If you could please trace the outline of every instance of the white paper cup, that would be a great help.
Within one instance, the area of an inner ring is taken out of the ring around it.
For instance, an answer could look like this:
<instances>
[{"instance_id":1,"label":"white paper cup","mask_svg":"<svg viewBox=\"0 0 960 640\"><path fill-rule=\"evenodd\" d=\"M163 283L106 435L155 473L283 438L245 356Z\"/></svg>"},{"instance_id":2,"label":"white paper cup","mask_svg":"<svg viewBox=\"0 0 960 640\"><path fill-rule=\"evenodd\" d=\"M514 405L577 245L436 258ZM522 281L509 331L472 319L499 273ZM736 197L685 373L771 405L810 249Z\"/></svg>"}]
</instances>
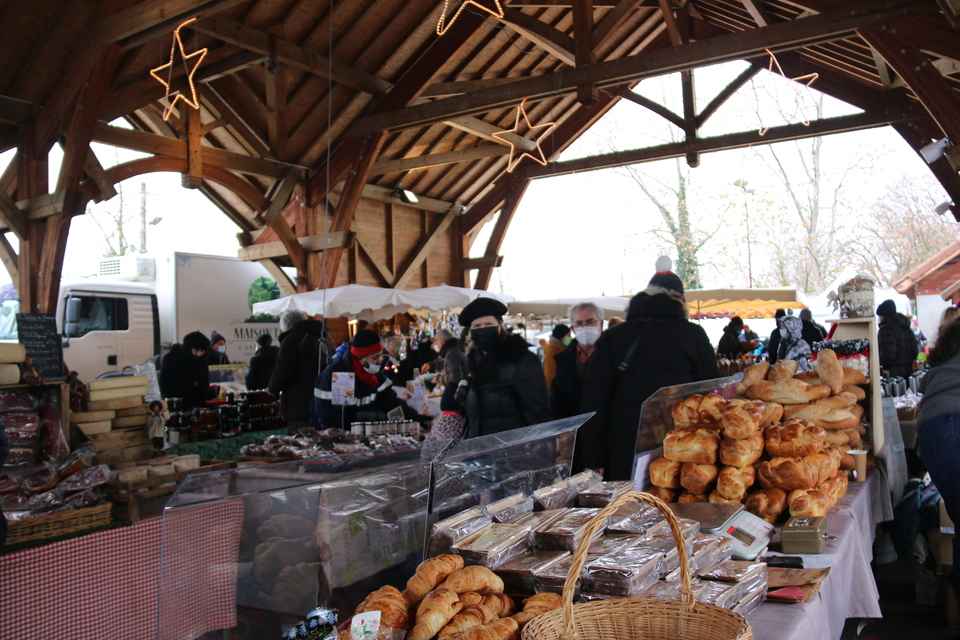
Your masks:
<instances>
[{"instance_id":1,"label":"white paper cup","mask_svg":"<svg viewBox=\"0 0 960 640\"><path fill-rule=\"evenodd\" d=\"M853 457L855 465L854 472L854 477L855 481L862 482L866 481L867 451L862 449L860 450L851 450L847 452Z\"/></svg>"}]
</instances>

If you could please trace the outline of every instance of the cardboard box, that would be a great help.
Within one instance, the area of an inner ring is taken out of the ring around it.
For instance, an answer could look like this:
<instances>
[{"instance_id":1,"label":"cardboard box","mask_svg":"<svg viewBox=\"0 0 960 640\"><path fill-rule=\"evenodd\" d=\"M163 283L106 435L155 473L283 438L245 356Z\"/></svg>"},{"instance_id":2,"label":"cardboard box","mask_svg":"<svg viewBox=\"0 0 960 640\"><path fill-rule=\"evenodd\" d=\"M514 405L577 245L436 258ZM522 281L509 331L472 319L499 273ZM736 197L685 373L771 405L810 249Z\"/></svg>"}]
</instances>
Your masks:
<instances>
[{"instance_id":1,"label":"cardboard box","mask_svg":"<svg viewBox=\"0 0 960 640\"><path fill-rule=\"evenodd\" d=\"M944 501L941 499L939 503L939 515L941 531L945 533L954 534L955 525L948 514L945 507ZM950 529L945 532L944 529Z\"/></svg>"},{"instance_id":2,"label":"cardboard box","mask_svg":"<svg viewBox=\"0 0 960 640\"><path fill-rule=\"evenodd\" d=\"M940 593L942 597L947 625L951 629L956 629L960 628L960 611L954 589L946 581L945 576L954 568L950 565L943 565L943 570L940 575Z\"/></svg>"}]
</instances>

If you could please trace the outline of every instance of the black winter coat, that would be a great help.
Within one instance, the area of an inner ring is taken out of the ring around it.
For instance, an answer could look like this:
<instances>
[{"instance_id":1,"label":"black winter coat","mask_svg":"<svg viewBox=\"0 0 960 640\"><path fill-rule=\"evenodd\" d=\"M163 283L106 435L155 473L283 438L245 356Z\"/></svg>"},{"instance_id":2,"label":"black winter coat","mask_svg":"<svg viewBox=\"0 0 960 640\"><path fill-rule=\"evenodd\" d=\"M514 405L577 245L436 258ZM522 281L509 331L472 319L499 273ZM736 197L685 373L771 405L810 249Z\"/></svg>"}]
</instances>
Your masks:
<instances>
[{"instance_id":1,"label":"black winter coat","mask_svg":"<svg viewBox=\"0 0 960 640\"><path fill-rule=\"evenodd\" d=\"M743 353L742 344L739 339L739 330L734 329L729 325L723 329L723 334L718 344L717 351L718 357L734 360L738 360Z\"/></svg>"},{"instance_id":2,"label":"black winter coat","mask_svg":"<svg viewBox=\"0 0 960 640\"><path fill-rule=\"evenodd\" d=\"M548 391L539 358L528 350L529 345L521 336L509 335L492 351L485 355L475 348L466 355L466 368L469 385L465 405L467 420L465 438L491 434L550 421Z\"/></svg>"},{"instance_id":3,"label":"black winter coat","mask_svg":"<svg viewBox=\"0 0 960 640\"><path fill-rule=\"evenodd\" d=\"M919 351L915 335L911 329L909 319L901 313L896 313L882 318L878 330L879 361L881 369L887 370L892 377L906 377L912 374L912 366L918 355Z\"/></svg>"},{"instance_id":4,"label":"black winter coat","mask_svg":"<svg viewBox=\"0 0 960 640\"><path fill-rule=\"evenodd\" d=\"M195 356L176 342L162 361L159 376L159 384L161 392L164 398L182 398L188 408L202 407L210 395L208 391L209 381L209 374L206 358Z\"/></svg>"},{"instance_id":5,"label":"black winter coat","mask_svg":"<svg viewBox=\"0 0 960 640\"><path fill-rule=\"evenodd\" d=\"M249 369L246 378L246 385L247 389L255 390L267 388L277 361L279 351L279 347L271 346L259 346L257 352L251 357Z\"/></svg>"},{"instance_id":6,"label":"black winter coat","mask_svg":"<svg viewBox=\"0 0 960 640\"><path fill-rule=\"evenodd\" d=\"M466 364L466 356L459 346L459 340L456 338L452 338L445 341L440 351L440 355L443 361L441 377L441 382L445 385L452 385L456 386L464 376L464 371Z\"/></svg>"},{"instance_id":7,"label":"black winter coat","mask_svg":"<svg viewBox=\"0 0 960 640\"><path fill-rule=\"evenodd\" d=\"M766 348L768 356L768 360L771 365L775 364L778 358L779 345L780 339L779 326L774 329L767 343Z\"/></svg>"},{"instance_id":8,"label":"black winter coat","mask_svg":"<svg viewBox=\"0 0 960 640\"><path fill-rule=\"evenodd\" d=\"M267 389L274 395L283 394L284 417L288 420L303 420L309 418L315 380L326 362L321 362L321 346L325 333L322 321L308 319L300 322L279 336L280 344L275 365ZM323 345L324 357L326 353L326 345Z\"/></svg>"},{"instance_id":9,"label":"black winter coat","mask_svg":"<svg viewBox=\"0 0 960 640\"><path fill-rule=\"evenodd\" d=\"M554 420L582 414L580 409L582 390L581 384L577 372L578 350L578 344L575 338L565 349L554 357L556 368L555 376L550 391L550 411Z\"/></svg>"},{"instance_id":10,"label":"black winter coat","mask_svg":"<svg viewBox=\"0 0 960 640\"><path fill-rule=\"evenodd\" d=\"M581 404L582 413L597 412L577 433L575 467L604 468L606 480L629 480L631 476L642 403L662 387L718 378L720 373L714 351L704 330L688 320L687 308L679 294L659 287L651 286L631 299L627 321L608 330L601 335L589 364ZM636 341L637 345L624 372L618 366Z\"/></svg>"}]
</instances>

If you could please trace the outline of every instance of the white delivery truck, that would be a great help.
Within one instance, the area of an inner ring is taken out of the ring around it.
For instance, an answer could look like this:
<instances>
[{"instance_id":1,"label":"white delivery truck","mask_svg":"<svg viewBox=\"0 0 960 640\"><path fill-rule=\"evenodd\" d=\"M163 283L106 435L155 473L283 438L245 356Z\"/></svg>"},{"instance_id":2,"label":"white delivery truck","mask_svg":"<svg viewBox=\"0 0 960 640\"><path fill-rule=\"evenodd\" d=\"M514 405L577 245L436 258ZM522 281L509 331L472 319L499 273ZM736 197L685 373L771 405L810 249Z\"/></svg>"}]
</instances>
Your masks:
<instances>
[{"instance_id":1,"label":"white delivery truck","mask_svg":"<svg viewBox=\"0 0 960 640\"><path fill-rule=\"evenodd\" d=\"M267 315L253 316L252 303L276 298L282 295L276 282L262 265L233 258L183 253L155 257L139 255L103 259L97 279L62 282L56 316L57 328L63 337L63 358L69 368L79 372L81 379L90 379L138 364L162 353L189 332L200 331L208 336L215 330L227 339L227 355L233 363L248 363L256 347L256 337L269 332L275 339L279 333L277 318ZM15 334L2 336L16 340Z\"/></svg>"}]
</instances>

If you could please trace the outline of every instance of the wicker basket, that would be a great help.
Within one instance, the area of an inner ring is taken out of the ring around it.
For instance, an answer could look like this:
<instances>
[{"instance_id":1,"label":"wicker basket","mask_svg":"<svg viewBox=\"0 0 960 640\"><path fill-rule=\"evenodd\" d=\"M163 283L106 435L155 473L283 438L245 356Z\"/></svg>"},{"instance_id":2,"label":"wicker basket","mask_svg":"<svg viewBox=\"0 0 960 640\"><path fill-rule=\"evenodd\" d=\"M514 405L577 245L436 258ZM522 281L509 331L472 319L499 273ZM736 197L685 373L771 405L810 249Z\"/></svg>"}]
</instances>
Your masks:
<instances>
[{"instance_id":1,"label":"wicker basket","mask_svg":"<svg viewBox=\"0 0 960 640\"><path fill-rule=\"evenodd\" d=\"M586 559L589 544L581 544L575 554L564 586L562 608L534 618L523 629L522 636L524 640L753 640L751 625L740 615L716 606L697 602L690 586L691 579L686 545L675 515L661 500L647 493L631 492L619 497L598 513L590 524L582 539L588 542L606 520L621 506L627 503L637 501L652 505L662 512L668 520L680 555L682 602L654 599L629 599L598 601L573 605L575 586Z\"/></svg>"},{"instance_id":2,"label":"wicker basket","mask_svg":"<svg viewBox=\"0 0 960 640\"><path fill-rule=\"evenodd\" d=\"M48 538L82 531L91 528L109 523L112 517L111 513L112 503L106 502L101 505L39 516L8 522L8 531L6 543L11 544Z\"/></svg>"}]
</instances>

